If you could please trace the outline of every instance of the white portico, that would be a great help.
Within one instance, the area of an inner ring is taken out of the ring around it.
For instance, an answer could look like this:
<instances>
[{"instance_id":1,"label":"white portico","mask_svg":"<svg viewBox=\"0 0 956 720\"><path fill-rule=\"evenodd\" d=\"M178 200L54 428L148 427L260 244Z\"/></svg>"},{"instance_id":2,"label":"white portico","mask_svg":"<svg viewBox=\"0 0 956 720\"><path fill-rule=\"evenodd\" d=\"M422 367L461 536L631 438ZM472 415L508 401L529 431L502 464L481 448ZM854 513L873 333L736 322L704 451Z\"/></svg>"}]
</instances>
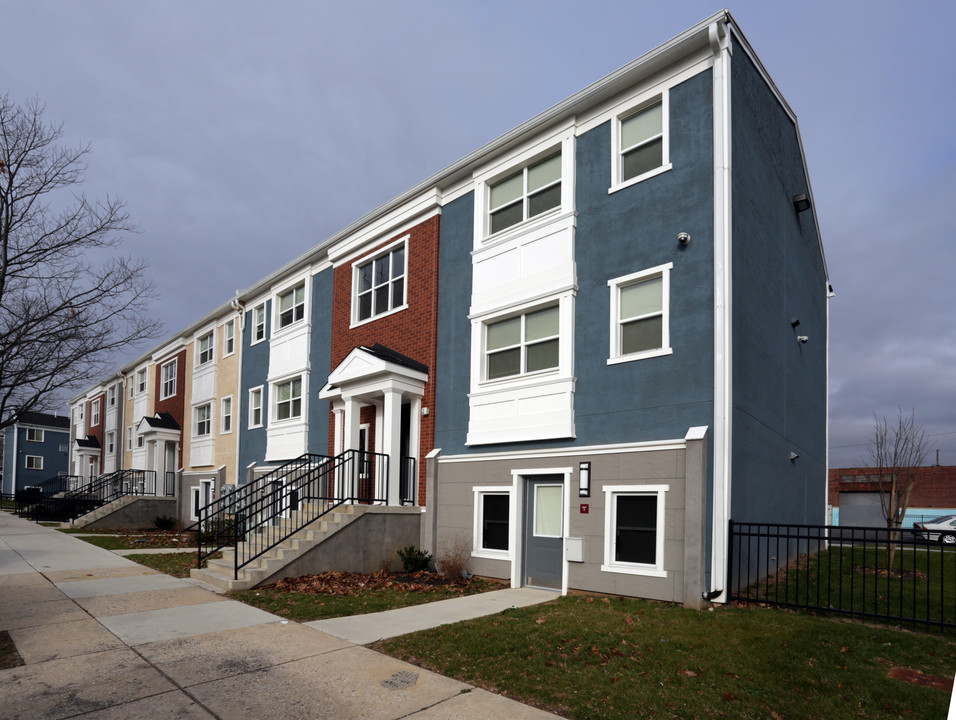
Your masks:
<instances>
[{"instance_id":1,"label":"white portico","mask_svg":"<svg viewBox=\"0 0 956 720\"><path fill-rule=\"evenodd\" d=\"M373 347L363 346L354 348L329 376L328 382L319 394L320 398L330 400L334 414L334 453L336 457L348 449L383 453L389 458L386 482L389 504L399 504L401 496L400 485L404 457L414 458L416 468L419 460L421 408L428 375L427 366L376 343ZM372 405L375 409L375 448L368 439L368 433L363 434L361 426L361 408Z\"/></svg>"}]
</instances>

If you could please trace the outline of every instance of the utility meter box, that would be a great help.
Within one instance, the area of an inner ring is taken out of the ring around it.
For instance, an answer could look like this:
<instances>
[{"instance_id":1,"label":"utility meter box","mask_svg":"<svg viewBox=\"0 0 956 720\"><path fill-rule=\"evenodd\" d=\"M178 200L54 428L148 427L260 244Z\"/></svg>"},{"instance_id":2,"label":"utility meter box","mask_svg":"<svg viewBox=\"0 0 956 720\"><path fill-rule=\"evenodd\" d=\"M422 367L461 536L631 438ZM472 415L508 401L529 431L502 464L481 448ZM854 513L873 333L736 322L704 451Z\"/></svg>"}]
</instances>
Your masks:
<instances>
[{"instance_id":1,"label":"utility meter box","mask_svg":"<svg viewBox=\"0 0 956 720\"><path fill-rule=\"evenodd\" d=\"M568 562L584 562L584 538L567 537L565 540L565 555Z\"/></svg>"}]
</instances>

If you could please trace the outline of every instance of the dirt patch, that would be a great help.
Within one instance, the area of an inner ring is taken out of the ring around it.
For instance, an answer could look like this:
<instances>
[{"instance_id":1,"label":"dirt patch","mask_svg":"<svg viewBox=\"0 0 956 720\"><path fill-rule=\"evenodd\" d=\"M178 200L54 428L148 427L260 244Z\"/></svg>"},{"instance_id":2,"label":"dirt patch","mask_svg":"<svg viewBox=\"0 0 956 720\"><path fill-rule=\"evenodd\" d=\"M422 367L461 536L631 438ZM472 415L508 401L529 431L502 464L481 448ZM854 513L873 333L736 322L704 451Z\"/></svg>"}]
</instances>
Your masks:
<instances>
[{"instance_id":1,"label":"dirt patch","mask_svg":"<svg viewBox=\"0 0 956 720\"><path fill-rule=\"evenodd\" d=\"M358 592L383 589L388 589L406 592L425 592L438 588L463 591L470 585L470 580L445 578L434 572L424 571L413 573L394 573L383 570L373 574L341 572L330 572L293 578L288 578L262 588L273 588L284 591L339 596L353 595ZM508 586L501 580L501 588Z\"/></svg>"},{"instance_id":2,"label":"dirt patch","mask_svg":"<svg viewBox=\"0 0 956 720\"><path fill-rule=\"evenodd\" d=\"M888 674L889 678L900 680L923 687L927 687L942 690L952 694L954 684L953 679L930 675L925 674L920 671L908 668L900 667L893 667Z\"/></svg>"}]
</instances>

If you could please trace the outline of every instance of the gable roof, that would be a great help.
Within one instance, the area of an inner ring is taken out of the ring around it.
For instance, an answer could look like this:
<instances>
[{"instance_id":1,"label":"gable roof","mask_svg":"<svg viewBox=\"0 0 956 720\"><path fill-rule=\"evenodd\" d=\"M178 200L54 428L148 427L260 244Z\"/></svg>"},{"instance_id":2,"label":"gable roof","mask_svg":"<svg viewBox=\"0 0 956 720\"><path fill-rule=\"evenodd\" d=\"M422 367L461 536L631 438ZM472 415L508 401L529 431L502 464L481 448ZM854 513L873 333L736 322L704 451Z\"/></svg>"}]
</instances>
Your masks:
<instances>
[{"instance_id":1,"label":"gable roof","mask_svg":"<svg viewBox=\"0 0 956 720\"><path fill-rule=\"evenodd\" d=\"M38 412L28 411L20 415L19 423L41 426L52 428L68 430L70 425L70 417Z\"/></svg>"}]
</instances>

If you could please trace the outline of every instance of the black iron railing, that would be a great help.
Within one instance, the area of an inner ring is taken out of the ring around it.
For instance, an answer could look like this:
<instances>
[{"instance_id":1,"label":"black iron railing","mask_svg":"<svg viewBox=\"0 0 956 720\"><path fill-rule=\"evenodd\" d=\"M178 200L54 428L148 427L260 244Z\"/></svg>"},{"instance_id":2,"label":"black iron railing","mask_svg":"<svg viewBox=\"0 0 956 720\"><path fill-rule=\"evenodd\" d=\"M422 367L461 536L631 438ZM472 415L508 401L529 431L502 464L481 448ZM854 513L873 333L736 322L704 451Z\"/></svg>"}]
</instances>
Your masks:
<instances>
[{"instance_id":1,"label":"black iron railing","mask_svg":"<svg viewBox=\"0 0 956 720\"><path fill-rule=\"evenodd\" d=\"M399 500L401 505L415 505L417 500L417 464L415 458L411 457L402 457L401 462L400 487Z\"/></svg>"},{"instance_id":2,"label":"black iron railing","mask_svg":"<svg viewBox=\"0 0 956 720\"><path fill-rule=\"evenodd\" d=\"M731 599L740 602L757 603L942 629L956 628L956 548L929 541L914 529L893 530L883 527L851 527L731 522L729 568Z\"/></svg>"},{"instance_id":3,"label":"black iron railing","mask_svg":"<svg viewBox=\"0 0 956 720\"><path fill-rule=\"evenodd\" d=\"M349 450L336 457L308 454L291 461L201 508L197 525L199 532L197 567L214 553L228 547L234 548L234 578L238 578L238 571L270 550L345 503L388 503L387 483L389 457L383 454Z\"/></svg>"},{"instance_id":4,"label":"black iron railing","mask_svg":"<svg viewBox=\"0 0 956 720\"><path fill-rule=\"evenodd\" d=\"M166 497L174 497L176 494L176 477L177 473L174 471L166 471L165 474L164 491Z\"/></svg>"},{"instance_id":5,"label":"black iron railing","mask_svg":"<svg viewBox=\"0 0 956 720\"><path fill-rule=\"evenodd\" d=\"M80 483L84 481L83 476L71 475L58 475L25 489L28 490L35 489L40 491L44 496L51 496L67 492L73 489Z\"/></svg>"}]
</instances>

